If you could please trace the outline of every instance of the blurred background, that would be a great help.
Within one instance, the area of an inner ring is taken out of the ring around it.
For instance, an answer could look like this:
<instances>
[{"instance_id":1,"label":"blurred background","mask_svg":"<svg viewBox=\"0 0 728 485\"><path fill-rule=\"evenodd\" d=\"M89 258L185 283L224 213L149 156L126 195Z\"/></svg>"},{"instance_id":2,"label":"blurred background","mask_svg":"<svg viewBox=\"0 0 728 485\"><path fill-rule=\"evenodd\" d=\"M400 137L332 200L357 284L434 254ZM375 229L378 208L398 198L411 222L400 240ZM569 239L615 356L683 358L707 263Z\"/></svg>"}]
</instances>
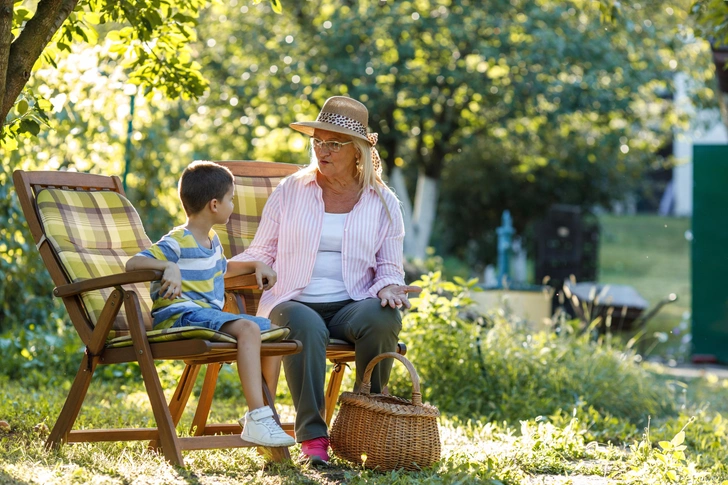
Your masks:
<instances>
[{"instance_id":1,"label":"blurred background","mask_svg":"<svg viewBox=\"0 0 728 485\"><path fill-rule=\"evenodd\" d=\"M328 96L347 94L368 106L370 130L377 132L387 182L400 197L408 226L405 248L411 280L428 270L441 269L446 277L478 278L485 291L476 299L484 312L505 307L532 324L558 326L554 311L590 323L607 306L601 324L629 339L638 335L647 358L686 363L698 354L711 361L710 351L694 352L691 332L693 317L691 254L695 206L705 203L705 228L720 226L720 198L701 202L693 191L693 146L727 145L725 95L720 89L715 50L697 30L689 1L632 3L605 17L604 2L518 1L306 1L285 3L277 15L270 3L229 0L199 9L196 30L188 32L189 46L179 52L179 60L203 75L197 86L198 97L164 91L169 79L153 71L128 73L141 52L153 55L155 39L137 39L110 19L97 25L95 35L79 43L56 44L37 65L24 96L46 106L47 117L36 132L5 141L0 190L0 296L0 332L21 329L29 334L40 324L63 327L64 312L47 290L52 286L30 240L9 181L13 169L77 170L120 176L153 241L184 218L175 193L179 173L193 160L251 159L306 164L309 157L308 139L287 127L290 122L313 119ZM710 259L700 280L714 286L723 281L708 271L716 259ZM9 122L24 117L17 108L8 115ZM707 156L718 165L724 151ZM648 315L666 298L666 305L652 316ZM128 45L137 45L136 59Z\"/></svg>"}]
</instances>

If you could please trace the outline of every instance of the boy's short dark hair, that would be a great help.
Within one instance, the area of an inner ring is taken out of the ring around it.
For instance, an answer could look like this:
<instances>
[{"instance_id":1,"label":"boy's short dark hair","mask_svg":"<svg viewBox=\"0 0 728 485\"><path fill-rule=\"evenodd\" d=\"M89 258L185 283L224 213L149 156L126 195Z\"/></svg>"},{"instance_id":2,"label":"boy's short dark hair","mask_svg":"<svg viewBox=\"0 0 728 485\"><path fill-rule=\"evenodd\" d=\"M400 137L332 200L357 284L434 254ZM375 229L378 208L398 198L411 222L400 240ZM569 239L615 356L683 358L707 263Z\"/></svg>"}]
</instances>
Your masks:
<instances>
[{"instance_id":1,"label":"boy's short dark hair","mask_svg":"<svg viewBox=\"0 0 728 485\"><path fill-rule=\"evenodd\" d=\"M189 165L183 172L180 179L178 190L180 199L187 215L193 215L199 212L213 199L221 200L234 184L234 177L229 169L215 163L206 161L196 161Z\"/></svg>"}]
</instances>

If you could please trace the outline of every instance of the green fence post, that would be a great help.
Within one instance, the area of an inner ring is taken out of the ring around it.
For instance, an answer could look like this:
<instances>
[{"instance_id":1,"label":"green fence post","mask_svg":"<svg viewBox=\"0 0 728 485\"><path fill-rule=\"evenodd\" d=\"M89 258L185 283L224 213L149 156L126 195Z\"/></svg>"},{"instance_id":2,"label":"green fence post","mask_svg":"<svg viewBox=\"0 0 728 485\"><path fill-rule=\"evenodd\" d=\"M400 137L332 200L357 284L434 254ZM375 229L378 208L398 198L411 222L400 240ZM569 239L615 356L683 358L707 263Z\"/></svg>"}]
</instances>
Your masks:
<instances>
[{"instance_id":1,"label":"green fence post","mask_svg":"<svg viewBox=\"0 0 728 485\"><path fill-rule=\"evenodd\" d=\"M692 359L695 362L713 362L728 363L728 217L726 213L728 209L728 145L693 145L693 203L691 256L692 266Z\"/></svg>"}]
</instances>

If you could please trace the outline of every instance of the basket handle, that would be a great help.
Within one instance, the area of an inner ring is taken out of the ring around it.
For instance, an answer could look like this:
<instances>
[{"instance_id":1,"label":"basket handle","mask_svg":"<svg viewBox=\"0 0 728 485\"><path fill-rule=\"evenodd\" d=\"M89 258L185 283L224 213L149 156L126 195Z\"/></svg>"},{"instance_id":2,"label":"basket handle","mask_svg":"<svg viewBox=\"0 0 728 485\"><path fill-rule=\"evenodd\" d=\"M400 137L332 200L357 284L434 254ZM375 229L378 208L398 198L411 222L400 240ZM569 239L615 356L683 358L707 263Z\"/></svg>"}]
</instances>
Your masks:
<instances>
[{"instance_id":1,"label":"basket handle","mask_svg":"<svg viewBox=\"0 0 728 485\"><path fill-rule=\"evenodd\" d=\"M381 361L388 358L393 358L402 362L409 372L413 387L412 396L412 401L414 405L422 405L422 399L418 374L410 361L401 355L395 352L386 352L375 357L370 361L365 370L359 392L368 395L371 389L371 376L374 366Z\"/></svg>"}]
</instances>

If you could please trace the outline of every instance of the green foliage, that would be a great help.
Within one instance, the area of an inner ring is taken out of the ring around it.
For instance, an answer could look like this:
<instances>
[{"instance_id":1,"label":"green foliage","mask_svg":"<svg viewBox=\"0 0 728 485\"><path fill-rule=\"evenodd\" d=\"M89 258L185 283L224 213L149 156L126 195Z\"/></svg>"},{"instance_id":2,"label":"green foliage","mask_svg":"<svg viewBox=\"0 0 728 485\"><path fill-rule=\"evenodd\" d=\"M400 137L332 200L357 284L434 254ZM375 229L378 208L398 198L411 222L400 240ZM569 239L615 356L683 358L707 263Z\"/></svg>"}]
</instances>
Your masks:
<instances>
[{"instance_id":1,"label":"green foliage","mask_svg":"<svg viewBox=\"0 0 728 485\"><path fill-rule=\"evenodd\" d=\"M662 446L663 443L682 433L684 444L692 451L701 457L701 466L714 472L728 474L728 464L720 454L728 447L728 420L720 413L709 412L704 409L700 409L695 414L691 415L682 412L677 418L668 420L657 429L652 430L652 435L658 442L663 451L684 451Z\"/></svg>"},{"instance_id":2,"label":"green foliage","mask_svg":"<svg viewBox=\"0 0 728 485\"><path fill-rule=\"evenodd\" d=\"M632 468L625 477L636 483L653 483L657 482L678 483L693 483L697 479L705 478L706 473L698 473L695 463L689 462L684 451L688 448L684 443L685 439L685 428L692 422L692 418L670 441L659 441L658 447L654 447L651 440L649 427L645 432L642 440L630 446L631 453L630 464Z\"/></svg>"},{"instance_id":3,"label":"green foliage","mask_svg":"<svg viewBox=\"0 0 728 485\"><path fill-rule=\"evenodd\" d=\"M608 413L602 413L596 410L592 405L581 404L571 409L559 409L547 419L557 427L565 427L575 419L580 423L581 431L586 442L615 443L620 443L628 441L638 436L638 429L636 425L627 420L620 419Z\"/></svg>"},{"instance_id":4,"label":"green foliage","mask_svg":"<svg viewBox=\"0 0 728 485\"><path fill-rule=\"evenodd\" d=\"M50 382L58 383L66 382L74 376L81 361L82 349L80 340L72 333L59 327L55 332L46 327L38 328L31 324L28 328L20 327L11 332L0 333L0 359L3 363L1 374L11 379L21 379L29 385L46 384Z\"/></svg>"},{"instance_id":5,"label":"green foliage","mask_svg":"<svg viewBox=\"0 0 728 485\"><path fill-rule=\"evenodd\" d=\"M53 300L51 292L53 284L41 260L27 226L12 184L12 164L8 165L7 160L0 169L0 275L0 332L10 329L20 330L35 327L45 332L55 332L63 315L61 304Z\"/></svg>"},{"instance_id":6,"label":"green foliage","mask_svg":"<svg viewBox=\"0 0 728 485\"><path fill-rule=\"evenodd\" d=\"M497 311L485 318L468 319L467 308L471 301L467 294L474 288L475 280L467 282L456 277L455 282L442 281L439 273L424 276L418 284L424 287L420 297L412 300L413 309L404 316L402 338L416 343L407 356L416 363L422 381L423 398L435 404L443 411L461 416L511 422L537 415L552 415L558 411L591 406L608 420L612 417L637 425L647 422L648 417L673 412L673 397L668 387L655 381L645 369L634 364L634 354L591 341L587 335L579 336L524 332ZM391 386L400 395L407 395L407 378L395 366L396 383Z\"/></svg>"},{"instance_id":7,"label":"green foliage","mask_svg":"<svg viewBox=\"0 0 728 485\"><path fill-rule=\"evenodd\" d=\"M144 2L96 0L80 1L67 18L44 19L49 25L61 21L61 26L46 42L45 47L33 67L34 73L45 65L57 69L67 54L72 53L74 44L82 43L92 47L105 40L112 44L108 54L111 59L124 68L129 82L140 87L150 100L157 92L170 99L198 99L209 86L190 46L197 38L196 28L200 12L209 4L210 0L155 0ZM26 88L14 102L0 133L0 147L9 152L17 148L18 138L25 135L37 136L43 125L47 125L48 100L31 88ZM13 7L12 32L13 40L17 39L36 14L25 2L15 2ZM283 13L280 0L270 0L271 9L278 14Z\"/></svg>"},{"instance_id":8,"label":"green foliage","mask_svg":"<svg viewBox=\"0 0 728 485\"><path fill-rule=\"evenodd\" d=\"M177 216L181 212L175 192L177 177L186 164L168 148L165 139L171 118L155 101L137 98L133 132L126 134L130 97L123 92L124 73L121 67L112 67L103 61L111 44L107 42L94 48L68 54L68 62L57 68L46 67L37 70L28 89L48 99L52 112L47 121L51 129L42 131L37 136L23 135L16 138L17 147L6 154L0 173L0 265L3 277L0 281L0 331L27 329L32 325L53 334L69 323L61 301L52 296L53 284L35 246L12 183L12 170L70 170L121 176L124 171L124 148L127 137L131 136L130 171L128 196L139 212L150 238L158 238L181 221ZM36 101L28 100L29 105Z\"/></svg>"},{"instance_id":9,"label":"green foliage","mask_svg":"<svg viewBox=\"0 0 728 485\"><path fill-rule=\"evenodd\" d=\"M94 47L100 40L108 39L113 43L109 55L127 70L128 81L141 87L150 98L157 91L170 98L198 98L208 86L200 71L200 66L193 58L189 43L195 40L195 28L199 12L209 0L179 0L172 2L157 0L146 2L91 0L80 2L48 41L41 55L33 67L34 72L46 66L56 69L67 54L73 52L73 44L81 43ZM2 147L9 151L16 149L18 136L25 134L38 135L42 121L46 121L45 114L49 107L48 101L30 87L16 101L2 132ZM13 35L16 39L35 15L23 2L17 2L13 11ZM45 19L52 23L58 19Z\"/></svg>"},{"instance_id":10,"label":"green foliage","mask_svg":"<svg viewBox=\"0 0 728 485\"><path fill-rule=\"evenodd\" d=\"M728 17L728 5L725 1L717 0L704 0L702 1L697 1L693 4L691 13L695 16L699 27L699 34L719 45L728 45L728 23L725 22Z\"/></svg>"}]
</instances>

